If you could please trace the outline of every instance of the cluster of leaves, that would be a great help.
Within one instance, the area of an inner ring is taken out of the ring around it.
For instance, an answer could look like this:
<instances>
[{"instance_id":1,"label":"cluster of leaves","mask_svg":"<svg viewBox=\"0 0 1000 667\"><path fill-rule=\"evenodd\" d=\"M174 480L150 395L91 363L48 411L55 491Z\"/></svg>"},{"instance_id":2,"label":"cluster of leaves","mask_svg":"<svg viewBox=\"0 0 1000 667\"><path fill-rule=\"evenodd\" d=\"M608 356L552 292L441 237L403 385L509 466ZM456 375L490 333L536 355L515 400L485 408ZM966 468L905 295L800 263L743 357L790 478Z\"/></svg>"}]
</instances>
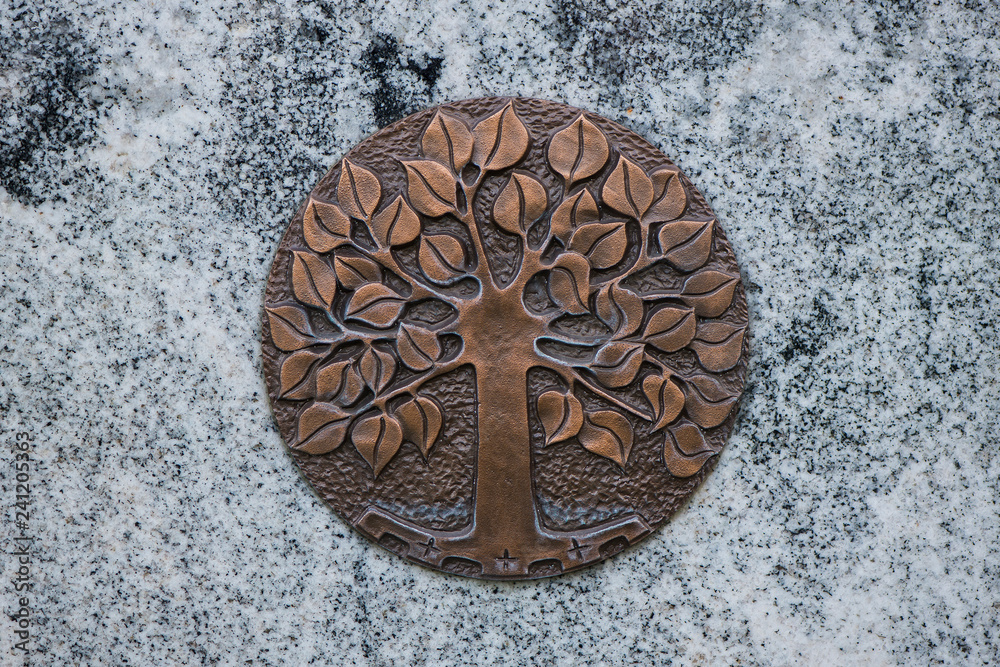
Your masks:
<instances>
[{"instance_id":1,"label":"cluster of leaves","mask_svg":"<svg viewBox=\"0 0 1000 667\"><path fill-rule=\"evenodd\" d=\"M349 439L378 476L406 440L414 443L426 459L442 430L445 412L434 399L414 393L421 383L457 366L455 356L448 357L441 339L445 328L405 317L413 305L426 300L448 301L449 294L441 290L467 275L473 263L466 248L468 239L452 233L426 233L421 218L436 218L449 214L468 223L472 219L467 204L475 189L463 185L462 174L471 164L477 168L476 184L485 174L513 166L528 148L528 131L509 105L470 130L461 120L442 114L435 115L421 139L424 159L402 161L408 184L407 192L384 204L381 181L375 173L347 158L342 162L335 203L310 199L303 215L303 237L309 250L292 250L291 285L295 301L267 305L271 336L277 348L288 353L281 361L279 399L312 402L299 413L294 448L314 455L333 451ZM317 336L309 311L320 314L339 332L333 337ZM408 270L397 254L404 249L413 251L419 271Z\"/></svg>"},{"instance_id":2,"label":"cluster of leaves","mask_svg":"<svg viewBox=\"0 0 1000 667\"><path fill-rule=\"evenodd\" d=\"M433 296L401 270L391 251L415 243L423 231L419 216L401 195L380 208L382 189L378 177L369 170L344 159L338 186L338 204L310 200L303 215L303 234L309 250L292 250L291 287L296 302L270 305L267 309L272 340L280 350L291 353L282 360L279 374L281 399L313 402L300 413L293 448L316 455L336 450L348 438L378 475L398 451L403 441L412 441L426 458L442 429L444 412L434 399L405 392L421 374L432 368L445 355L440 332L416 322L403 321L408 306L419 296ZM339 332L331 338L316 335L307 308L320 315ZM368 238L368 251L355 243L359 227ZM401 371L408 368L408 381ZM393 409L387 414L391 397Z\"/></svg>"},{"instance_id":3,"label":"cluster of leaves","mask_svg":"<svg viewBox=\"0 0 1000 667\"><path fill-rule=\"evenodd\" d=\"M576 438L583 447L624 467L633 444L632 427L620 411L628 410L652 422L654 431L664 431L663 460L673 475L684 477L695 474L715 452L702 431L723 423L738 399L706 373L681 378L664 363L662 355L689 349L707 372L718 373L732 369L739 361L745 329L716 319L730 308L739 278L706 268L713 250L715 220L683 219L688 200L677 169L669 165L648 172L621 154L603 183L585 182L605 167L612 153L602 131L582 115L552 137L547 154L551 168L562 178L565 194L551 215L545 255L557 254L548 278L549 296L563 314L595 316L612 334L593 346L589 363L576 369L578 379L591 377L590 388L620 390L638 381L651 409L647 414L619 401L616 408L585 413L571 386L565 391L552 389L539 397L537 406L547 445ZM632 291L621 286L623 278L663 261L684 277L679 290ZM516 185L519 202L531 202L541 186L529 176L514 175L508 189ZM628 226L638 229L639 253L630 255ZM514 231L494 206L494 215L500 227ZM522 211L519 230L526 230Z\"/></svg>"},{"instance_id":4,"label":"cluster of leaves","mask_svg":"<svg viewBox=\"0 0 1000 667\"><path fill-rule=\"evenodd\" d=\"M540 360L564 375L568 387L543 393L537 405L548 445L576 438L584 448L625 467L635 437L624 410L644 418L664 434L663 458L672 475L691 476L715 453L702 432L723 423L737 399L707 374L679 377L661 357L687 348L710 374L728 371L738 363L745 329L717 320L731 305L738 278L706 267L713 250L715 221L682 218L688 202L677 168L668 165L648 172L623 155L614 153L602 131L583 114L554 134L546 149L549 166L562 182L561 198L551 209L548 190L535 175L515 169L530 148L530 134L511 103L470 129L461 119L437 111L421 137L422 158L400 161L408 184L405 192L385 203L378 175L349 159L342 161L336 204L310 199L303 216L303 235L308 248L291 253L291 286L296 301L272 304L267 309L273 343L285 353L280 370L280 398L311 402L300 412L294 448L316 454L331 452L349 439L378 475L407 440L427 457L442 429L445 412L432 398L418 394L420 383L457 367L463 355L447 351L443 342L452 317L431 325L407 315L420 301L454 301L454 287L474 273L481 286L490 279L482 227L489 223L520 240L522 286L526 295L530 277L542 276L552 308L549 324L562 317L585 316L600 319L609 334L597 340L567 342L592 352L585 362L548 353L541 338L536 342ZM682 276L680 289L639 293L622 286L625 277L664 261ZM476 220L473 204L485 176L502 171L508 172L493 202L487 202L490 220ZM612 408L586 412L574 392L580 381L612 403ZM639 383L650 410L637 410L615 393ZM318 336L310 318L321 316L338 331L333 337ZM432 229L423 223L444 218L458 224ZM596 179L613 159L613 167L603 179Z\"/></svg>"}]
</instances>

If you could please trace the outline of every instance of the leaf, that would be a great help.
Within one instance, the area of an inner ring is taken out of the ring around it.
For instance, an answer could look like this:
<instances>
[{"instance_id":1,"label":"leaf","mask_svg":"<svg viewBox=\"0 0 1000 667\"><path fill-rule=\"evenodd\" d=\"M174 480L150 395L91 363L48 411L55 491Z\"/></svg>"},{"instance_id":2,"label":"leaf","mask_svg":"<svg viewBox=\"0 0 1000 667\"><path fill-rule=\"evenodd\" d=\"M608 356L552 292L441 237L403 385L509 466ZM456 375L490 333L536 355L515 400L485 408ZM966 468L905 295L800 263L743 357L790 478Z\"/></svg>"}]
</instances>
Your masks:
<instances>
[{"instance_id":1,"label":"leaf","mask_svg":"<svg viewBox=\"0 0 1000 667\"><path fill-rule=\"evenodd\" d=\"M654 420L654 431L661 429L678 417L685 406L685 399L683 391L672 377L665 378L658 375L649 375L643 381L643 392L653 408Z\"/></svg>"},{"instance_id":2,"label":"leaf","mask_svg":"<svg viewBox=\"0 0 1000 667\"><path fill-rule=\"evenodd\" d=\"M371 283L381 283L382 273L380 265L370 259L362 257L338 254L334 261L334 267L337 277L342 285L349 290L355 290L364 285Z\"/></svg>"},{"instance_id":3,"label":"leaf","mask_svg":"<svg viewBox=\"0 0 1000 667\"><path fill-rule=\"evenodd\" d=\"M544 430L546 446L572 438L578 434L583 424L583 408L579 400L571 394L566 394L552 389L539 396L537 404L538 414Z\"/></svg>"},{"instance_id":4,"label":"leaf","mask_svg":"<svg viewBox=\"0 0 1000 667\"><path fill-rule=\"evenodd\" d=\"M581 114L570 125L554 134L549 145L547 155L550 164L554 170L562 176L568 189L576 182L591 176L598 172L607 162L609 155L608 142L600 129Z\"/></svg>"},{"instance_id":5,"label":"leaf","mask_svg":"<svg viewBox=\"0 0 1000 667\"><path fill-rule=\"evenodd\" d=\"M596 201L593 196L588 190L585 189L567 198L559 204L553 213L550 220L550 234L565 244L567 243L573 230L579 226L589 223L599 221L600 217Z\"/></svg>"},{"instance_id":6,"label":"leaf","mask_svg":"<svg viewBox=\"0 0 1000 667\"><path fill-rule=\"evenodd\" d=\"M595 311L599 318L607 324L615 334L616 339L628 337L635 333L642 324L644 311L642 300L637 295L630 291L622 288L616 283L611 283L601 288L595 299Z\"/></svg>"},{"instance_id":7,"label":"leaf","mask_svg":"<svg viewBox=\"0 0 1000 667\"><path fill-rule=\"evenodd\" d=\"M347 314L348 318L353 319L377 328L386 328L392 325L399 317L405 304L404 300L392 289L380 283L369 283L358 288L348 303Z\"/></svg>"},{"instance_id":8,"label":"leaf","mask_svg":"<svg viewBox=\"0 0 1000 667\"><path fill-rule=\"evenodd\" d=\"M745 332L745 328L724 322L712 321L702 321L698 326L695 340L702 341L709 344L722 344L727 342L732 338L733 334Z\"/></svg>"},{"instance_id":9,"label":"leaf","mask_svg":"<svg viewBox=\"0 0 1000 667\"><path fill-rule=\"evenodd\" d=\"M347 371L350 361L346 360L337 360L324 365L317 370L316 377L316 395L318 399L325 400L331 400L335 398L345 386L345 380Z\"/></svg>"},{"instance_id":10,"label":"leaf","mask_svg":"<svg viewBox=\"0 0 1000 667\"><path fill-rule=\"evenodd\" d=\"M357 450L373 469L376 477L378 476L399 450L402 442L402 431L399 422L392 417L382 414L361 418L355 423L351 433L352 440Z\"/></svg>"},{"instance_id":11,"label":"leaf","mask_svg":"<svg viewBox=\"0 0 1000 667\"><path fill-rule=\"evenodd\" d=\"M381 198L381 185L376 175L371 171L344 158L338 186L338 200L340 205L349 216L369 222Z\"/></svg>"},{"instance_id":12,"label":"leaf","mask_svg":"<svg viewBox=\"0 0 1000 667\"><path fill-rule=\"evenodd\" d=\"M279 306L266 309L268 316L271 339L280 350L289 352L301 349L317 343L305 311L297 306Z\"/></svg>"},{"instance_id":13,"label":"leaf","mask_svg":"<svg viewBox=\"0 0 1000 667\"><path fill-rule=\"evenodd\" d=\"M307 408L300 414L298 419L296 444L292 445L293 449L315 455L324 454L337 449L344 441L351 415L339 408L328 403L317 402Z\"/></svg>"},{"instance_id":14,"label":"leaf","mask_svg":"<svg viewBox=\"0 0 1000 667\"><path fill-rule=\"evenodd\" d=\"M551 299L565 312L576 315L584 314L588 310L578 296L579 290L574 275L564 268L558 268L551 271L549 279L549 291Z\"/></svg>"},{"instance_id":15,"label":"leaf","mask_svg":"<svg viewBox=\"0 0 1000 667\"><path fill-rule=\"evenodd\" d=\"M602 384L614 388L621 388L631 383L638 373L643 360L643 351L644 347L642 344L623 342L611 342L598 350L591 367L591 369Z\"/></svg>"},{"instance_id":16,"label":"leaf","mask_svg":"<svg viewBox=\"0 0 1000 667\"><path fill-rule=\"evenodd\" d=\"M309 248L318 253L326 253L349 241L351 226L349 217L336 205L310 200L303 218L303 232L305 240Z\"/></svg>"},{"instance_id":17,"label":"leaf","mask_svg":"<svg viewBox=\"0 0 1000 667\"><path fill-rule=\"evenodd\" d=\"M527 129L517 115L511 101L504 108L477 124L473 131L475 139L473 162L486 171L498 171L514 165L526 154L530 139Z\"/></svg>"},{"instance_id":18,"label":"leaf","mask_svg":"<svg viewBox=\"0 0 1000 667\"><path fill-rule=\"evenodd\" d=\"M443 114L437 111L424 132L421 143L423 154L427 157L438 161L450 167L455 174L459 174L471 158L473 146L473 138L472 134L464 122L452 116Z\"/></svg>"},{"instance_id":19,"label":"leaf","mask_svg":"<svg viewBox=\"0 0 1000 667\"><path fill-rule=\"evenodd\" d=\"M361 395L366 385L356 365L351 363L347 368L344 377L344 384L339 394L337 395L336 400L340 405L349 406L356 402Z\"/></svg>"},{"instance_id":20,"label":"leaf","mask_svg":"<svg viewBox=\"0 0 1000 667\"><path fill-rule=\"evenodd\" d=\"M627 235L624 222L596 223L587 224L576 229L570 242L569 249L587 256L592 266L597 269L606 269L612 267L624 258L628 244Z\"/></svg>"},{"instance_id":21,"label":"leaf","mask_svg":"<svg viewBox=\"0 0 1000 667\"><path fill-rule=\"evenodd\" d=\"M713 270L705 270L688 277L684 284L681 295L683 301L694 308L696 314L700 317L711 318L718 317L728 308L732 301L738 278Z\"/></svg>"},{"instance_id":22,"label":"leaf","mask_svg":"<svg viewBox=\"0 0 1000 667\"><path fill-rule=\"evenodd\" d=\"M665 306L652 313L647 324L643 336L646 341L655 347L665 352L674 352L683 348L691 341L695 334L696 328L696 318L693 309L671 306Z\"/></svg>"},{"instance_id":23,"label":"leaf","mask_svg":"<svg viewBox=\"0 0 1000 667\"><path fill-rule=\"evenodd\" d=\"M682 420L675 425L670 430L680 452L688 456L691 456L709 451L713 451L705 439L703 431L695 425L686 420Z\"/></svg>"},{"instance_id":24,"label":"leaf","mask_svg":"<svg viewBox=\"0 0 1000 667\"><path fill-rule=\"evenodd\" d=\"M631 425L625 417L615 411L609 410L601 410L587 415L578 436L580 443L589 451L611 460L623 468L628 460L633 443L633 433Z\"/></svg>"},{"instance_id":25,"label":"leaf","mask_svg":"<svg viewBox=\"0 0 1000 667\"><path fill-rule=\"evenodd\" d=\"M659 241L661 249L668 262L681 271L689 272L701 267L707 262L712 247L714 220L706 221L678 221L665 224L659 231Z\"/></svg>"},{"instance_id":26,"label":"leaf","mask_svg":"<svg viewBox=\"0 0 1000 667\"><path fill-rule=\"evenodd\" d=\"M328 310L332 304L336 295L337 277L333 270L321 259L316 254L293 251L292 284L294 296L302 303L323 310Z\"/></svg>"},{"instance_id":27,"label":"leaf","mask_svg":"<svg viewBox=\"0 0 1000 667\"><path fill-rule=\"evenodd\" d=\"M391 353L371 346L362 356L359 362L359 370L366 384L377 396L386 388L394 376L396 368L396 363Z\"/></svg>"},{"instance_id":28,"label":"leaf","mask_svg":"<svg viewBox=\"0 0 1000 667\"><path fill-rule=\"evenodd\" d=\"M729 396L718 382L706 376L694 376L686 379L688 389L686 393L685 408L690 419L703 428L713 428L724 422L737 402L740 396Z\"/></svg>"},{"instance_id":29,"label":"leaf","mask_svg":"<svg viewBox=\"0 0 1000 667\"><path fill-rule=\"evenodd\" d=\"M413 207L420 212L431 217L437 217L456 210L457 182L447 167L433 160L401 161L406 171L409 200Z\"/></svg>"},{"instance_id":30,"label":"leaf","mask_svg":"<svg viewBox=\"0 0 1000 667\"><path fill-rule=\"evenodd\" d=\"M380 247L397 247L411 242L417 238L421 231L419 216L401 196L397 196L392 202L374 217L371 226L374 238Z\"/></svg>"},{"instance_id":31,"label":"leaf","mask_svg":"<svg viewBox=\"0 0 1000 667\"><path fill-rule=\"evenodd\" d=\"M420 267L431 280L438 282L446 282L464 273L465 259L465 252L459 240L447 234L426 236L421 239L418 260Z\"/></svg>"},{"instance_id":32,"label":"leaf","mask_svg":"<svg viewBox=\"0 0 1000 667\"><path fill-rule=\"evenodd\" d=\"M663 453L665 465L672 476L682 478L691 477L700 471L707 460L716 454L706 441L700 428L686 421L682 421L665 432Z\"/></svg>"},{"instance_id":33,"label":"leaf","mask_svg":"<svg viewBox=\"0 0 1000 667\"><path fill-rule=\"evenodd\" d=\"M649 222L673 220L682 214L686 205L687 198L679 176L679 170L675 167L663 167L654 171L651 176L654 192L654 203L644 217Z\"/></svg>"},{"instance_id":34,"label":"leaf","mask_svg":"<svg viewBox=\"0 0 1000 667\"><path fill-rule=\"evenodd\" d=\"M564 253L559 255L552 268L549 275L549 292L553 302L565 311L572 314L581 314L588 312L586 305L589 296L590 284L590 266L587 260L579 255Z\"/></svg>"},{"instance_id":35,"label":"leaf","mask_svg":"<svg viewBox=\"0 0 1000 667\"><path fill-rule=\"evenodd\" d=\"M290 355L282 361L279 374L280 385L279 398L294 400L302 400L310 397L311 387L307 380L309 372L317 360L324 356L324 353L313 352L308 350L301 350Z\"/></svg>"},{"instance_id":36,"label":"leaf","mask_svg":"<svg viewBox=\"0 0 1000 667\"><path fill-rule=\"evenodd\" d=\"M612 289L618 286L613 283L609 283L600 288L595 296L594 313L613 331L617 331L622 318L622 313L615 300L612 293Z\"/></svg>"},{"instance_id":37,"label":"leaf","mask_svg":"<svg viewBox=\"0 0 1000 667\"><path fill-rule=\"evenodd\" d=\"M397 350L402 361L406 366L417 372L429 370L441 355L441 347L436 333L426 329L405 324L400 329L397 339Z\"/></svg>"},{"instance_id":38,"label":"leaf","mask_svg":"<svg viewBox=\"0 0 1000 667\"><path fill-rule=\"evenodd\" d=\"M399 406L394 413L401 426L403 439L415 444L426 459L433 445L439 436L443 426L443 413L441 407L432 399L426 397L418 396Z\"/></svg>"},{"instance_id":39,"label":"leaf","mask_svg":"<svg viewBox=\"0 0 1000 667\"><path fill-rule=\"evenodd\" d=\"M547 195L544 186L536 179L525 174L514 173L501 190L494 203L492 214L494 221L503 229L511 234L525 233L530 226L539 219L548 207Z\"/></svg>"},{"instance_id":40,"label":"leaf","mask_svg":"<svg viewBox=\"0 0 1000 667\"><path fill-rule=\"evenodd\" d=\"M637 220L641 219L651 204L653 197L653 183L640 166L621 155L617 164L605 183L602 192L602 201L616 210Z\"/></svg>"},{"instance_id":41,"label":"leaf","mask_svg":"<svg viewBox=\"0 0 1000 667\"><path fill-rule=\"evenodd\" d=\"M743 345L745 328L721 322L704 322L699 324L695 338L688 346L697 356L700 364L707 370L717 373L729 370L736 366L739 360Z\"/></svg>"}]
</instances>

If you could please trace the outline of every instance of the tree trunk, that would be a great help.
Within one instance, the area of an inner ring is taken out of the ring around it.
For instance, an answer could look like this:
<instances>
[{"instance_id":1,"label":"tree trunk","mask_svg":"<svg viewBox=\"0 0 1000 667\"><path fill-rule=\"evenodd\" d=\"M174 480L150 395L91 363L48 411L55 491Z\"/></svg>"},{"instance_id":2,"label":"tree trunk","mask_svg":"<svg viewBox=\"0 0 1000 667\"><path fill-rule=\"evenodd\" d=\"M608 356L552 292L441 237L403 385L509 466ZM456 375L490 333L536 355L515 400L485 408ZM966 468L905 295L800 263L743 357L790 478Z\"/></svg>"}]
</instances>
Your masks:
<instances>
[{"instance_id":1,"label":"tree trunk","mask_svg":"<svg viewBox=\"0 0 1000 667\"><path fill-rule=\"evenodd\" d=\"M496 557L502 557L505 550L509 553L524 553L524 547L536 540L539 529L534 503L531 472L531 454L526 381L527 368L523 359L509 358L515 355L498 355L493 359L476 367L479 441L475 491L474 530L482 544L496 550Z\"/></svg>"},{"instance_id":2,"label":"tree trunk","mask_svg":"<svg viewBox=\"0 0 1000 667\"><path fill-rule=\"evenodd\" d=\"M478 439L473 519L469 526L459 531L436 531L422 527L371 506L356 522L357 527L385 544L398 546L401 555L453 572L491 578L520 578L552 574L585 565L648 534L649 526L637 515L622 517L575 531L555 531L544 528L538 516L532 478L531 436L529 423L527 372L541 362L534 348L534 340L545 333L544 323L521 307L520 298L524 279L500 290L491 282L485 282L479 299L459 305L460 313L455 326L459 337L475 343L460 358L475 367Z\"/></svg>"}]
</instances>

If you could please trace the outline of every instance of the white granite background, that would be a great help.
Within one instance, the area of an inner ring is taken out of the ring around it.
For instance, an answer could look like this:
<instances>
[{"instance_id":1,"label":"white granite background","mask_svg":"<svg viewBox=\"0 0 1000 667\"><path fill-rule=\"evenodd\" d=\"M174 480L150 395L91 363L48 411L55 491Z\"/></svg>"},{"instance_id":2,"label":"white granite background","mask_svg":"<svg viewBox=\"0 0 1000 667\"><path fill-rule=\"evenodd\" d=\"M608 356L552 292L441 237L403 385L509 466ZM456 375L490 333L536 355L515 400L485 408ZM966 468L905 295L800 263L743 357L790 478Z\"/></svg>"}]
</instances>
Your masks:
<instances>
[{"instance_id":1,"label":"white granite background","mask_svg":"<svg viewBox=\"0 0 1000 667\"><path fill-rule=\"evenodd\" d=\"M1000 660L1000 457L997 453L1000 286L1000 11L994 2L662 2L568 0L399 2L9 1L0 10L0 442L3 446L3 539L11 535L13 433L34 432L38 464L30 529L37 537L32 664L73 665L873 665L996 665ZM350 147L388 121L444 100L506 93L555 99L591 109L643 133L678 162L712 201L743 265L752 317L753 361L742 417L716 471L671 524L640 546L588 571L536 583L482 583L424 571L364 542L315 499L282 449L260 378L259 331L265 275L287 220L320 175ZM12 606L12 560L3 559L4 610ZM0 658L15 664L6 614Z\"/></svg>"}]
</instances>

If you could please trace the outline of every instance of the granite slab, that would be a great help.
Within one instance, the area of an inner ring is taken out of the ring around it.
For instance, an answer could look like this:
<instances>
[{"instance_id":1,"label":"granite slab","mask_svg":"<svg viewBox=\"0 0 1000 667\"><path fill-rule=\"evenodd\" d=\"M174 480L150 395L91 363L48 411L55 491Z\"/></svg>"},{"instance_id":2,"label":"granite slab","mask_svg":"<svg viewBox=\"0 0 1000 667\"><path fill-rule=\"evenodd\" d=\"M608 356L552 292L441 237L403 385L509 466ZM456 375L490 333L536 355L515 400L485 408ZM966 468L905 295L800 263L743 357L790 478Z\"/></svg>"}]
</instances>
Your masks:
<instances>
[{"instance_id":1,"label":"granite slab","mask_svg":"<svg viewBox=\"0 0 1000 667\"><path fill-rule=\"evenodd\" d=\"M17 546L4 547L2 664L103 665L247 664L258 665L994 665L1000 662L1000 457L997 452L1000 285L1000 8L990 1L646 3L606 0L381 2L178 0L159 2L13 0L0 7L0 428L4 544L14 545L18 444L30 442L29 591L18 592ZM536 583L484 583L419 569L364 541L319 502L293 466L272 420L260 369L261 305L267 269L287 221L323 172L370 132L411 112L445 101L497 93L548 98L591 109L644 135L671 156L709 198L742 264L751 312L752 364L740 420L715 472L666 528L637 547L586 571ZM30 610L29 663L17 646L17 612L27 594Z\"/></svg>"}]
</instances>

